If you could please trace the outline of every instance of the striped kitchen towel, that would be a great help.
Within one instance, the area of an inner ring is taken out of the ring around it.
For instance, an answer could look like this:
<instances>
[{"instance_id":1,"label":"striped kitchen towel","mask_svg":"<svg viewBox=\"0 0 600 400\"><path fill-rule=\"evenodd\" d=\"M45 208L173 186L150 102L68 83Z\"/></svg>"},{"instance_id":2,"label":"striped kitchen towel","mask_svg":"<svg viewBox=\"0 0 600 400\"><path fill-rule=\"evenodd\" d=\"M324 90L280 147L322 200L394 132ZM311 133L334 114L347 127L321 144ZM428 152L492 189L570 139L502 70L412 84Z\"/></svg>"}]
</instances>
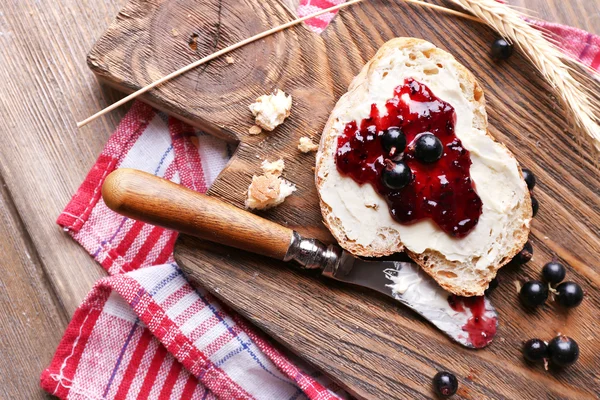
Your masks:
<instances>
[{"instance_id":1,"label":"striped kitchen towel","mask_svg":"<svg viewBox=\"0 0 600 400\"><path fill-rule=\"evenodd\" d=\"M136 102L120 124L80 188L57 220L112 276L100 280L75 313L50 365L42 374L41 384L46 391L63 399L127 399L134 398L167 399L335 399L345 396L338 388L318 373L300 365L298 360L291 361L244 321L201 288L193 288L183 277L172 256L176 233L123 217L108 209L101 198L101 185L110 172L120 167L136 168L171 180L204 193L230 158L233 150L229 145L163 114L140 102Z\"/></svg>"}]
</instances>

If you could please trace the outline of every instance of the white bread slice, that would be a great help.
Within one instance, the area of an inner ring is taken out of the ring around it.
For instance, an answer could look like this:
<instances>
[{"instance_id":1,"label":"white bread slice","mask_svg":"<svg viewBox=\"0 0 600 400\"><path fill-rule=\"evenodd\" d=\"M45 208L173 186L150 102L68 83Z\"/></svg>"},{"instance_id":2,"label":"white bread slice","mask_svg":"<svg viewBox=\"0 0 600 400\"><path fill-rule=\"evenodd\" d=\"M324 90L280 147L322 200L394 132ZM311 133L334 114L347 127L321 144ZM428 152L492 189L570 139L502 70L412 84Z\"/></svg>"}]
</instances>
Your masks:
<instances>
[{"instance_id":1,"label":"white bread slice","mask_svg":"<svg viewBox=\"0 0 600 400\"><path fill-rule=\"evenodd\" d=\"M532 213L531 200L518 163L510 151L487 132L487 118L483 92L473 75L450 54L421 39L411 38L396 38L384 44L351 83L347 93L342 96L334 108L323 132L317 157L315 175L324 222L342 247L356 256L377 257L405 251L445 289L455 294L465 296L482 295L499 268L507 263L522 249L528 238ZM350 178L340 175L335 164L337 139L348 122L361 120L369 115L370 105L376 103L381 113L385 101L393 96L393 89L410 77L427 85L437 97L453 105L457 118L455 132L471 156L470 174L483 204L483 212L477 225L465 238L454 239L442 231L430 220L422 220L410 225L401 224L392 219L386 202L370 184L359 185Z\"/></svg>"}]
</instances>

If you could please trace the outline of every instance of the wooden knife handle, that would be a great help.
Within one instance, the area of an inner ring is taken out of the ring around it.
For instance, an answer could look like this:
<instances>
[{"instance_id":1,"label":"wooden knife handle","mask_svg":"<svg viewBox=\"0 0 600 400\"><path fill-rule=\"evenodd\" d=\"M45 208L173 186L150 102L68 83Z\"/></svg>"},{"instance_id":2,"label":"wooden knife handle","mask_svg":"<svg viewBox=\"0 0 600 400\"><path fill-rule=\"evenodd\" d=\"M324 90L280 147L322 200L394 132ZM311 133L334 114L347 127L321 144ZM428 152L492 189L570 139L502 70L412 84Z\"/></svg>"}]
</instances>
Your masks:
<instances>
[{"instance_id":1,"label":"wooden knife handle","mask_svg":"<svg viewBox=\"0 0 600 400\"><path fill-rule=\"evenodd\" d=\"M123 168L111 173L106 179L102 188L102 196L107 206L118 213L131 218L181 232L214 242L282 260L287 253L294 231L214 198L201 194L169 181L142 171Z\"/></svg>"}]
</instances>

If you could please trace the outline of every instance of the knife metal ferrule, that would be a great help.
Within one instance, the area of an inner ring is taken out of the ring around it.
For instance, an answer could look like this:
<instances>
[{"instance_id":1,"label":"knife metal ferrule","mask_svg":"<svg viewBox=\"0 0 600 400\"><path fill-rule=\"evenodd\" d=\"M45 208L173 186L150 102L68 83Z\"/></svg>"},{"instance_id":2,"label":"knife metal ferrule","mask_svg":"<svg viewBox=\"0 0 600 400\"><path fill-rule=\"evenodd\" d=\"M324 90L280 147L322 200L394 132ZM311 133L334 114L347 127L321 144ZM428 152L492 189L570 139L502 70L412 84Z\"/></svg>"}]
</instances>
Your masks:
<instances>
[{"instance_id":1,"label":"knife metal ferrule","mask_svg":"<svg viewBox=\"0 0 600 400\"><path fill-rule=\"evenodd\" d=\"M305 239L294 230L290 244L283 261L289 261L294 260L300 265L302 269L321 270L325 272L330 271L336 271L340 261L343 252L341 248L335 245L331 245L327 246L316 239Z\"/></svg>"}]
</instances>

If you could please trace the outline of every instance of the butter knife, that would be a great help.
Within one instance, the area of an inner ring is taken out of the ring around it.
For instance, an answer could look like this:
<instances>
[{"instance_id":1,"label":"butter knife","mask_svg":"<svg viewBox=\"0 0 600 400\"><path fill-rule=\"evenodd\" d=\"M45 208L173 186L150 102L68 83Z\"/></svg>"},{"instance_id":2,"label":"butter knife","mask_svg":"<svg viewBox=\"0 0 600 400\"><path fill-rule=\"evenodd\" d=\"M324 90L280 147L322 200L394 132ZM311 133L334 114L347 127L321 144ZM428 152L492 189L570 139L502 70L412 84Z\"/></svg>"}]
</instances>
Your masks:
<instances>
[{"instance_id":1,"label":"butter knife","mask_svg":"<svg viewBox=\"0 0 600 400\"><path fill-rule=\"evenodd\" d=\"M496 332L499 315L486 297L461 298L448 293L414 263L398 261L373 261L357 258L335 245L326 245L315 239L304 238L295 231L228 204L218 199L201 194L169 181L141 171L123 168L115 171L106 178L102 188L103 200L109 208L127 217L178 231L214 242L285 261L294 261L297 267L306 270L319 270L323 276L346 283L371 289L390 297L415 311L459 344L472 348L483 348L491 342Z\"/></svg>"}]
</instances>

